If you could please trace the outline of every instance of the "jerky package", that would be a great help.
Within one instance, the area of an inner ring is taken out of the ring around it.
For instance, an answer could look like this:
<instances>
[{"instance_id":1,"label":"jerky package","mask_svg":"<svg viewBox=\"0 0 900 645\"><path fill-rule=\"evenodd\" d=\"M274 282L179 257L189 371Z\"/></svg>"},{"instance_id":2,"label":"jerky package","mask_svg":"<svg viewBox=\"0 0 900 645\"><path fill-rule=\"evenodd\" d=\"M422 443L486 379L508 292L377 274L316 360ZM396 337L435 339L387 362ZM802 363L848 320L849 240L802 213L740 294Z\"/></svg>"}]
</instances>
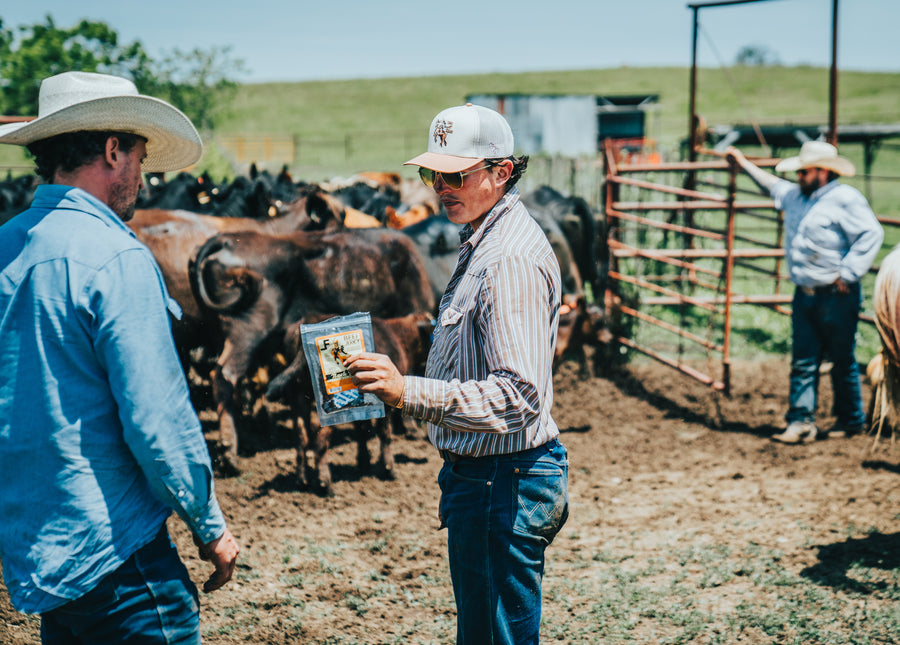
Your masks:
<instances>
[{"instance_id":1,"label":"jerky package","mask_svg":"<svg viewBox=\"0 0 900 645\"><path fill-rule=\"evenodd\" d=\"M343 366L343 360L350 356L367 351L374 351L374 344L370 313L359 312L344 316L337 316L318 323L302 324L300 329L303 348L313 384L320 426L328 426L360 420L385 417L384 403L375 395L362 393L353 384L350 373Z\"/></svg>"}]
</instances>

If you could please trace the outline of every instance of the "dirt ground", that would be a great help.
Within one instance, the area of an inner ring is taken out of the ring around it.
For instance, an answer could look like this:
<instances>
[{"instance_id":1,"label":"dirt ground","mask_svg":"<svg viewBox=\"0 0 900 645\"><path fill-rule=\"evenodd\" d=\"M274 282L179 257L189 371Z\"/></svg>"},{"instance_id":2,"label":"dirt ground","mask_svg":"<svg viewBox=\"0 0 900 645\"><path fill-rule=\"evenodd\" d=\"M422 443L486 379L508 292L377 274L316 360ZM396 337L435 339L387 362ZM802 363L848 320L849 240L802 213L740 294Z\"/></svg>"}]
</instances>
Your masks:
<instances>
[{"instance_id":1,"label":"dirt ground","mask_svg":"<svg viewBox=\"0 0 900 645\"><path fill-rule=\"evenodd\" d=\"M616 376L579 379L573 365L565 365L556 379L555 415L570 455L571 516L549 551L545 587L543 640L561 642L753 642L803 642L773 636L762 626L737 625L729 616L755 602L774 608L784 600L783 581L766 584L749 572L734 569L718 583L696 584L687 599L683 584L693 576L709 577L714 569L699 553L772 553L780 575L812 581L831 603L854 597L849 580L854 547L864 544L870 566L896 576L899 543L896 512L900 491L898 458L884 441L872 453L870 436L784 447L767 439L781 425L786 403L787 362L769 360L734 364L732 397L720 397L691 379L655 362L632 363ZM289 433L284 428L245 441L244 474L217 480L218 496L242 549L237 577L227 588L201 598L205 643L452 643L454 638L454 608L445 555L445 533L438 531L436 478L441 462L424 438L396 438L397 480L393 482L357 472L355 447L340 434L334 452L335 497L325 498L297 489L292 477L294 459ZM4 588L0 595L0 643L38 643L38 620L12 612ZM182 523L172 519L170 529L198 585L208 573L208 566L198 560ZM670 616L688 601L706 624L693 632ZM828 380L823 378L820 425L829 425ZM642 586L624 575L629 563L642 563ZM870 584L865 603L889 602ZM655 610L646 606L650 588L660 593ZM602 605L603 596L621 598L618 608ZM646 570L654 561L660 565L652 576Z\"/></svg>"}]
</instances>

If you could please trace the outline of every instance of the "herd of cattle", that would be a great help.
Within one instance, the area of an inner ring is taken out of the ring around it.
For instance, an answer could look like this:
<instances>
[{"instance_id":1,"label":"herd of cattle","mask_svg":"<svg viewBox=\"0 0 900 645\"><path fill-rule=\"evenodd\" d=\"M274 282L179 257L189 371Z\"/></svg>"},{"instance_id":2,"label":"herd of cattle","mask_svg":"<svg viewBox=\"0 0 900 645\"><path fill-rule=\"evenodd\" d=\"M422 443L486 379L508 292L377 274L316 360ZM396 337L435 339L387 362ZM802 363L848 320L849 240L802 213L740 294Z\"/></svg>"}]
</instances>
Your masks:
<instances>
[{"instance_id":1,"label":"herd of cattle","mask_svg":"<svg viewBox=\"0 0 900 645\"><path fill-rule=\"evenodd\" d=\"M238 430L247 400L280 400L290 408L297 441L297 476L301 484L331 495L332 490L328 459L330 429L313 424L312 392L300 340L299 325L364 310L372 315L376 350L389 354L405 373L421 373L428 348L436 306L457 261L459 228L447 219L431 189L391 173L363 173L345 181L316 184L295 181L285 170L276 175L251 169L249 176L218 185L205 175L148 176L133 219L127 224L158 260L170 293L184 311L181 320L173 320L173 333L185 370L212 384L195 392L197 409L215 408L219 423L218 463L225 471L239 472ZM564 292L556 363L574 353L584 363L584 347L609 348L614 305L606 287L607 250L605 226L582 198L565 196L546 185L523 195L523 200L546 233L560 261ZM0 224L29 205L36 182L32 177L0 181ZM405 431L404 421L397 413L373 423L381 444L379 474L392 478L391 434ZM359 468L369 467L366 439L372 428L371 421L356 423ZM211 392L212 402L202 399Z\"/></svg>"}]
</instances>

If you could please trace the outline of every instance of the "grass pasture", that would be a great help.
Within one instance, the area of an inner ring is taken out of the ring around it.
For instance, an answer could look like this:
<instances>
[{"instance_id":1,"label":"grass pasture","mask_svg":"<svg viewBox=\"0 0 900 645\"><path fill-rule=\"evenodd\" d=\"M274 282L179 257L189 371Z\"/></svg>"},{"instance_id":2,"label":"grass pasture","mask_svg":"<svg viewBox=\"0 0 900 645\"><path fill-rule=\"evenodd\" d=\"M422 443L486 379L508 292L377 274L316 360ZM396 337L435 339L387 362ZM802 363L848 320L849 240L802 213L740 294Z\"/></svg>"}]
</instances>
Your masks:
<instances>
[{"instance_id":1,"label":"grass pasture","mask_svg":"<svg viewBox=\"0 0 900 645\"><path fill-rule=\"evenodd\" d=\"M678 157L680 141L687 136L689 116L689 68L636 68L624 67L612 69L353 80L347 81L257 84L242 86L216 133L289 134L309 142L322 166L309 171L326 177L365 169L402 170L401 163L422 149L431 117L445 107L461 103L471 94L524 94L659 95L658 109L648 115L646 131L668 158ZM754 122L762 124L828 124L829 72L823 67L767 67L699 68L697 80L697 109L710 126ZM900 123L900 73L841 72L838 82L838 120L840 124ZM875 162L879 174L900 176L900 156L881 149ZM861 151L844 150L854 161L861 160ZM344 145L349 135L353 143L349 158ZM355 154L364 155L362 164L354 162Z\"/></svg>"},{"instance_id":2,"label":"grass pasture","mask_svg":"<svg viewBox=\"0 0 900 645\"><path fill-rule=\"evenodd\" d=\"M295 178L318 182L364 170L393 170L412 177L413 170L400 164L423 149L428 122L439 109L462 102L468 94L532 94L659 95L659 105L647 116L646 130L667 160L678 160L681 140L688 134L689 68L622 68L544 72L252 84L241 86L215 132L205 133L206 151L196 171L209 170L214 178L224 179L246 171L249 164L236 163L220 142L227 137L241 136L289 138L296 145L290 167ZM761 124L824 124L828 122L829 69L817 67L743 67L698 69L697 109L709 126L755 122ZM840 124L900 123L900 73L876 73L841 71L838 81L838 119ZM565 192L576 193L600 207L603 168L598 159L569 160L535 156L522 183L525 190L545 182ZM734 307L733 355L751 356L759 352L781 354L786 350L787 321L784 316L758 305ZM877 150L871 178L855 177L846 181L868 196L877 214L900 218L900 139L887 141ZM879 346L874 327L862 324L860 338L860 360L866 361ZM0 165L28 164L16 146L0 146ZM754 281L735 285L743 293L765 293L773 288L770 280ZM864 167L862 146L847 144L840 149L860 170ZM900 240L900 229L888 227L884 253ZM738 230L756 229L760 222L738 221ZM762 147L745 147L746 154L767 154ZM695 321L702 331L710 324L702 316ZM863 285L869 298L874 275ZM680 312L662 314L679 323Z\"/></svg>"},{"instance_id":3,"label":"grass pasture","mask_svg":"<svg viewBox=\"0 0 900 645\"><path fill-rule=\"evenodd\" d=\"M395 170L413 173L400 165L424 146L429 121L440 109L463 102L468 94L524 94L659 95L659 107L648 115L646 131L667 158L677 158L681 141L688 133L690 68L680 67L622 67L607 69L299 82L242 85L227 107L215 132L204 133L208 151L198 169L213 167L215 177L246 170L243 166L228 167L215 145L217 137L236 134L296 137L299 142L293 170L298 178L317 181L362 170ZM829 70L817 67L740 67L697 69L697 110L710 126L736 123L785 124L828 124ZM838 76L838 120L840 124L900 123L900 73L877 73L845 71ZM878 151L875 166L877 175L900 176L900 150L884 147ZM16 147L0 146L0 165L25 163ZM841 151L861 166L862 152L849 149ZM900 208L897 198L880 210L896 213Z\"/></svg>"}]
</instances>

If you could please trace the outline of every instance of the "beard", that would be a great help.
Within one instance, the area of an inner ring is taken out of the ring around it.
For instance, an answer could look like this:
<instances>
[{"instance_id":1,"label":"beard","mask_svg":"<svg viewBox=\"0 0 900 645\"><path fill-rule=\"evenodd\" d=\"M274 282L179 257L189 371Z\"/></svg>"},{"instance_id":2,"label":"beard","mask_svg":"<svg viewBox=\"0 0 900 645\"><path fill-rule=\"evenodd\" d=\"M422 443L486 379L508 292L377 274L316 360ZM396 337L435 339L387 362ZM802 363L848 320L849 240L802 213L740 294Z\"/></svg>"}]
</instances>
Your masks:
<instances>
[{"instance_id":1,"label":"beard","mask_svg":"<svg viewBox=\"0 0 900 645\"><path fill-rule=\"evenodd\" d=\"M138 188L133 185L134 181L128 179L129 173L124 173L126 174L110 187L109 200L109 206L120 218L124 222L128 222L133 218L138 194Z\"/></svg>"},{"instance_id":2,"label":"beard","mask_svg":"<svg viewBox=\"0 0 900 645\"><path fill-rule=\"evenodd\" d=\"M823 184L817 177L815 180L808 182L801 183L800 186L801 193L807 198L811 196L816 190L820 188Z\"/></svg>"}]
</instances>

